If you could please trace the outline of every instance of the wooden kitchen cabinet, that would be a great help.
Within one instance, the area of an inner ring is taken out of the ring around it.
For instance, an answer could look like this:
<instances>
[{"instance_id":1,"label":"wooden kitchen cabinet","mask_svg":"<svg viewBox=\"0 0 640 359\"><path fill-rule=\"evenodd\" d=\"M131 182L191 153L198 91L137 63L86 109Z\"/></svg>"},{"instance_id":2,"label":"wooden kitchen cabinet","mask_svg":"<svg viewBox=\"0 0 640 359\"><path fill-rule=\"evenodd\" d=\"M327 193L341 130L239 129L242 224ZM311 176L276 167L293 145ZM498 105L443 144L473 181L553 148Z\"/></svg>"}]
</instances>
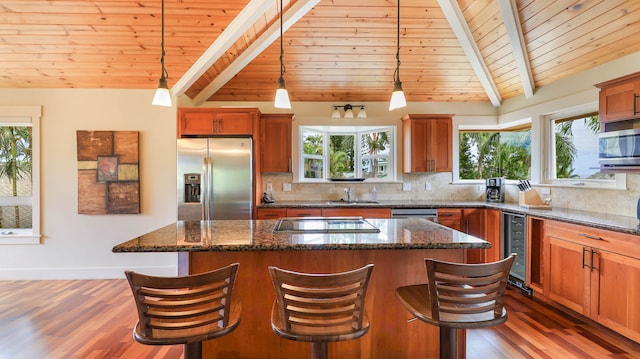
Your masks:
<instances>
[{"instance_id":1,"label":"wooden kitchen cabinet","mask_svg":"<svg viewBox=\"0 0 640 359\"><path fill-rule=\"evenodd\" d=\"M287 217L318 217L322 216L322 209L318 208L290 208L286 210L286 213Z\"/></svg>"},{"instance_id":2,"label":"wooden kitchen cabinet","mask_svg":"<svg viewBox=\"0 0 640 359\"><path fill-rule=\"evenodd\" d=\"M445 226L459 231L463 231L462 222L462 209L458 208L438 208L438 223Z\"/></svg>"},{"instance_id":3,"label":"wooden kitchen cabinet","mask_svg":"<svg viewBox=\"0 0 640 359\"><path fill-rule=\"evenodd\" d=\"M544 271L543 260L545 253L543 249L545 233L544 228L545 221L544 219L532 216L527 216L526 233L526 275L525 284L535 292L542 293L544 286Z\"/></svg>"},{"instance_id":4,"label":"wooden kitchen cabinet","mask_svg":"<svg viewBox=\"0 0 640 359\"><path fill-rule=\"evenodd\" d=\"M452 115L425 115L410 114L402 118L403 126L403 170L405 173L414 172L451 172L453 167L452 158Z\"/></svg>"},{"instance_id":5,"label":"wooden kitchen cabinet","mask_svg":"<svg viewBox=\"0 0 640 359\"><path fill-rule=\"evenodd\" d=\"M600 89L599 96L599 120L604 123L608 122L640 118L639 98L640 94L640 72L639 72L594 85Z\"/></svg>"},{"instance_id":6,"label":"wooden kitchen cabinet","mask_svg":"<svg viewBox=\"0 0 640 359\"><path fill-rule=\"evenodd\" d=\"M359 216L366 218L391 218L391 208L355 208L335 207L332 208L322 208L322 216L327 217Z\"/></svg>"},{"instance_id":7,"label":"wooden kitchen cabinet","mask_svg":"<svg viewBox=\"0 0 640 359\"><path fill-rule=\"evenodd\" d=\"M545 247L549 253L544 257L546 268L545 292L550 299L586 316L599 323L635 341L640 341L640 309L637 304L640 291L640 250L637 236L572 224L548 220L545 223Z\"/></svg>"},{"instance_id":8,"label":"wooden kitchen cabinet","mask_svg":"<svg viewBox=\"0 0 640 359\"><path fill-rule=\"evenodd\" d=\"M258 108L180 108L178 111L178 137L205 135L253 135L254 124L257 120L259 113Z\"/></svg>"},{"instance_id":9,"label":"wooden kitchen cabinet","mask_svg":"<svg viewBox=\"0 0 640 359\"><path fill-rule=\"evenodd\" d=\"M260 170L264 173L291 172L292 168L291 164L292 158L292 123L294 116L293 114L262 114L260 118L260 135L261 157Z\"/></svg>"},{"instance_id":10,"label":"wooden kitchen cabinet","mask_svg":"<svg viewBox=\"0 0 640 359\"><path fill-rule=\"evenodd\" d=\"M257 208L255 218L261 220L278 219L283 217L287 217L287 209L285 208Z\"/></svg>"}]
</instances>

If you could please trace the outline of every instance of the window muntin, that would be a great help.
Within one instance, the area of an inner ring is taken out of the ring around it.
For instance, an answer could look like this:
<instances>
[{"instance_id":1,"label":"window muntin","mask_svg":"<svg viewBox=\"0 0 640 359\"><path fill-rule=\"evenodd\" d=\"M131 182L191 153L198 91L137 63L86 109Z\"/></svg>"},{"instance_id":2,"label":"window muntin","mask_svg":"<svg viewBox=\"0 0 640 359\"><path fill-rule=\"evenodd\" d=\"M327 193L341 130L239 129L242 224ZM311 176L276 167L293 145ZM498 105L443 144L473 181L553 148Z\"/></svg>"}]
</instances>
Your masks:
<instances>
[{"instance_id":1,"label":"window muntin","mask_svg":"<svg viewBox=\"0 0 640 359\"><path fill-rule=\"evenodd\" d=\"M479 130L459 130L459 180L476 180L494 177L504 177L509 180L515 180L526 179L530 177L531 159L531 127L510 130L489 131Z\"/></svg>"},{"instance_id":2,"label":"window muntin","mask_svg":"<svg viewBox=\"0 0 640 359\"><path fill-rule=\"evenodd\" d=\"M323 181L333 178L346 179L365 178L369 181L393 181L395 177L395 170L393 164L394 136L393 127L367 127L363 126L326 128L321 126L300 127L301 139L299 181Z\"/></svg>"},{"instance_id":3,"label":"window muntin","mask_svg":"<svg viewBox=\"0 0 640 359\"><path fill-rule=\"evenodd\" d=\"M597 114L586 114L562 119L551 119L549 141L551 151L549 168L550 180L575 182L584 180L596 182L602 181L615 182L615 175L610 173L603 173L599 170L598 157L598 134L600 130L600 124Z\"/></svg>"}]
</instances>

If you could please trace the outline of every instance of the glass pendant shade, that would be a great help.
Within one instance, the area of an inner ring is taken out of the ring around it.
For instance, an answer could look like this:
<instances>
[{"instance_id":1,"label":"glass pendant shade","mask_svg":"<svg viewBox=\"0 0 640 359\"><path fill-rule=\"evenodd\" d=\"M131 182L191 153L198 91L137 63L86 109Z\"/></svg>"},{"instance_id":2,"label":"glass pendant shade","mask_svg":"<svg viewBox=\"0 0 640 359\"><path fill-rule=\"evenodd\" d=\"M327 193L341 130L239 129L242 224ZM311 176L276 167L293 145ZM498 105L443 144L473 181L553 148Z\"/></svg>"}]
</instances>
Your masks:
<instances>
[{"instance_id":1,"label":"glass pendant shade","mask_svg":"<svg viewBox=\"0 0 640 359\"><path fill-rule=\"evenodd\" d=\"M400 82L395 82L390 102L389 111L395 110L396 109L406 107L406 101L402 87L402 83Z\"/></svg>"},{"instance_id":2,"label":"glass pendant shade","mask_svg":"<svg viewBox=\"0 0 640 359\"><path fill-rule=\"evenodd\" d=\"M364 107L361 107L357 114L357 118L361 118L362 119L367 118L367 113L365 111Z\"/></svg>"},{"instance_id":3,"label":"glass pendant shade","mask_svg":"<svg viewBox=\"0 0 640 359\"><path fill-rule=\"evenodd\" d=\"M331 114L331 118L334 119L339 119L341 118L341 114L337 107L334 107L334 108Z\"/></svg>"},{"instance_id":4,"label":"glass pendant shade","mask_svg":"<svg viewBox=\"0 0 640 359\"><path fill-rule=\"evenodd\" d=\"M344 108L345 108L344 118L348 118L350 119L354 118L354 115L351 104L350 106L348 103Z\"/></svg>"},{"instance_id":5,"label":"glass pendant shade","mask_svg":"<svg viewBox=\"0 0 640 359\"><path fill-rule=\"evenodd\" d=\"M276 91L275 99L274 103L274 107L279 108L287 109L291 109L291 105L289 97L284 78L280 77L278 81L278 87Z\"/></svg>"},{"instance_id":6,"label":"glass pendant shade","mask_svg":"<svg viewBox=\"0 0 640 359\"><path fill-rule=\"evenodd\" d=\"M162 77L159 81L159 85L156 91L152 101L152 105L169 107L172 106L171 94L168 88L168 84L166 78Z\"/></svg>"}]
</instances>

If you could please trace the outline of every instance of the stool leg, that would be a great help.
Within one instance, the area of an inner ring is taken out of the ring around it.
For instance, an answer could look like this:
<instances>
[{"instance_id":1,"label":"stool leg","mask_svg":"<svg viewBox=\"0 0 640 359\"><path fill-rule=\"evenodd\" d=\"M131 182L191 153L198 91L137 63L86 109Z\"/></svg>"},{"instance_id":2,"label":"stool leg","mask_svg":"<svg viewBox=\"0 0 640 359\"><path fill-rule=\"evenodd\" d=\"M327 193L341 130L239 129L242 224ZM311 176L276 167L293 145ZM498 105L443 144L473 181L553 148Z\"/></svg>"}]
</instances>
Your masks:
<instances>
[{"instance_id":1,"label":"stool leg","mask_svg":"<svg viewBox=\"0 0 640 359\"><path fill-rule=\"evenodd\" d=\"M328 357L328 342L313 342L311 343L312 349L311 358L314 359L327 359Z\"/></svg>"},{"instance_id":2,"label":"stool leg","mask_svg":"<svg viewBox=\"0 0 640 359\"><path fill-rule=\"evenodd\" d=\"M202 341L184 344L184 359L201 359L202 357L202 342L200 342Z\"/></svg>"},{"instance_id":3,"label":"stool leg","mask_svg":"<svg viewBox=\"0 0 640 359\"><path fill-rule=\"evenodd\" d=\"M440 345L440 359L457 359L458 355L457 350L457 329L449 327L444 327L440 326L440 340L439 338Z\"/></svg>"}]
</instances>

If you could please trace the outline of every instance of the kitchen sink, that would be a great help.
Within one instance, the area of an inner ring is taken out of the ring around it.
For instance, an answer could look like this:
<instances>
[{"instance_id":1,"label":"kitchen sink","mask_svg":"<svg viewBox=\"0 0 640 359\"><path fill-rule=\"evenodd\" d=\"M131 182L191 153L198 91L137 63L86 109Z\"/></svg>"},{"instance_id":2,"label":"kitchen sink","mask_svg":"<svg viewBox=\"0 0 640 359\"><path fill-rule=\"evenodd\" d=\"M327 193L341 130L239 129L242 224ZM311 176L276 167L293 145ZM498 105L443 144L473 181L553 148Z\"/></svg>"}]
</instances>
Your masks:
<instances>
[{"instance_id":1,"label":"kitchen sink","mask_svg":"<svg viewBox=\"0 0 640 359\"><path fill-rule=\"evenodd\" d=\"M340 200L336 201L327 201L326 204L331 205L348 205L367 204L379 204L379 202L377 201L349 201Z\"/></svg>"}]
</instances>

